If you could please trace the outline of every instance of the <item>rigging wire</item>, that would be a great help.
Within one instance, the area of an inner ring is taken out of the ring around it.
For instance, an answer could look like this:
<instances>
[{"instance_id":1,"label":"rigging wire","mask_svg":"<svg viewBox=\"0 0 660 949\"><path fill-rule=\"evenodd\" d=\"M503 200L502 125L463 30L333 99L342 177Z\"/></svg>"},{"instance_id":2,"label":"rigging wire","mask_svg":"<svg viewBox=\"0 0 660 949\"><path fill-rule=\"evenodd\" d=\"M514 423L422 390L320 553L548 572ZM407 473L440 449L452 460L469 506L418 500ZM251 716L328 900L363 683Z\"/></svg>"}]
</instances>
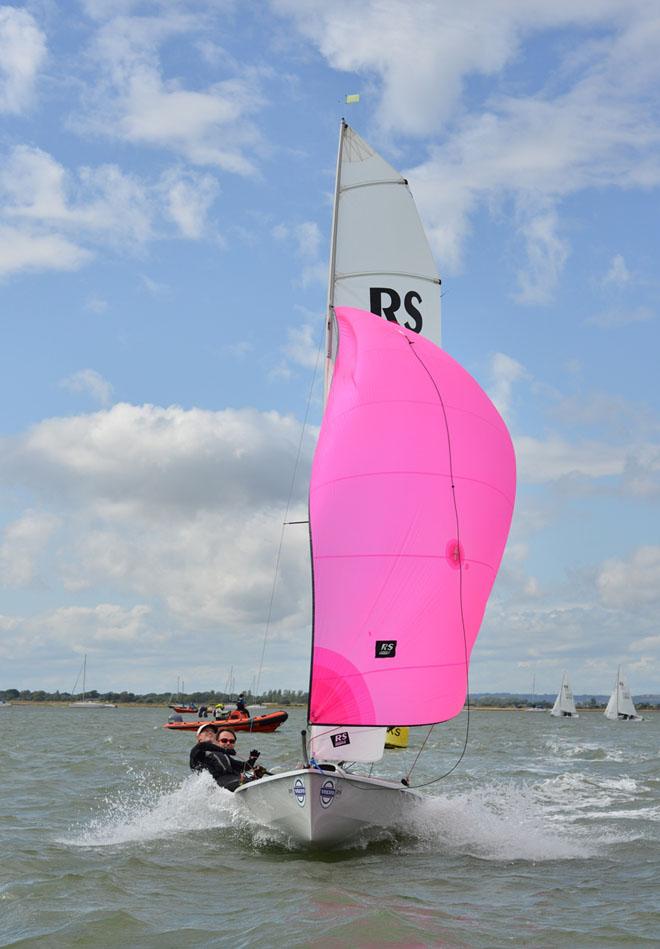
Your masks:
<instances>
[{"instance_id":1,"label":"rigging wire","mask_svg":"<svg viewBox=\"0 0 660 949\"><path fill-rule=\"evenodd\" d=\"M460 542L460 521L455 489L452 447L450 431L445 404L438 386L432 374L418 353L412 340L405 337L413 354L428 376L436 392L442 411L446 432L450 479L456 529L456 548L459 570L459 602L464 649L466 681L467 713L465 736L462 751L453 766L445 773L429 781L412 786L416 788L424 787L442 780L454 771L462 760L467 750L469 736L470 714L469 683L469 662L463 595L463 577L462 558ZM410 778L420 756L435 726L432 725L406 776L402 781L404 785L409 787Z\"/></svg>"},{"instance_id":2,"label":"rigging wire","mask_svg":"<svg viewBox=\"0 0 660 949\"><path fill-rule=\"evenodd\" d=\"M288 517L301 455L303 442L308 420L314 387L316 382L320 357L323 348L323 339L318 348L300 435L294 468L292 476L283 520L281 528L279 543L276 556L273 580L258 670L255 682L255 693L258 694L266 647L272 616L275 593L283 544L285 527L289 524L308 523L304 521L289 522Z\"/></svg>"}]
</instances>

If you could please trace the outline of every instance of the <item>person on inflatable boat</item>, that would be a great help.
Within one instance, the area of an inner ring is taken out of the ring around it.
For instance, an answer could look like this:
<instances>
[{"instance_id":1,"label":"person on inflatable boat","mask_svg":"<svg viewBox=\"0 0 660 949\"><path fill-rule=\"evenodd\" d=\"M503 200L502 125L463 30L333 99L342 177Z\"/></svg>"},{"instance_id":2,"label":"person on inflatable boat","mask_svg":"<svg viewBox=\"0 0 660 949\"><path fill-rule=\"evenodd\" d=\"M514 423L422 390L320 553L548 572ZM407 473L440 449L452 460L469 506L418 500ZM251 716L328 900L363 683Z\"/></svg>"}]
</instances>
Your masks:
<instances>
[{"instance_id":1,"label":"person on inflatable boat","mask_svg":"<svg viewBox=\"0 0 660 949\"><path fill-rule=\"evenodd\" d=\"M199 727L197 731L197 742L190 752L190 769L197 771L207 770L219 786L233 792L243 782L261 777L267 772L260 766L255 764L261 752L252 749L247 760L243 761L235 756L236 733L228 727L218 729L209 723ZM252 772L252 776L248 777L248 771Z\"/></svg>"}]
</instances>

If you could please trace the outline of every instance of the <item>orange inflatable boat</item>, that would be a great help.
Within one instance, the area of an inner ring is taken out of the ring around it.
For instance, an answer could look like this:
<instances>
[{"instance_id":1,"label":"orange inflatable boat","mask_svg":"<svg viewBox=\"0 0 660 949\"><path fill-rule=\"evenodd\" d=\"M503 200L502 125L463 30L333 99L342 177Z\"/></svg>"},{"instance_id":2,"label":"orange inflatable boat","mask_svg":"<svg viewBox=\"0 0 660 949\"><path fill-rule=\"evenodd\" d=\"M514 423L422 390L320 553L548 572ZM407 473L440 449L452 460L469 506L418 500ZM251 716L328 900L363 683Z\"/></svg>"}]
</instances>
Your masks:
<instances>
[{"instance_id":1,"label":"orange inflatable boat","mask_svg":"<svg viewBox=\"0 0 660 949\"><path fill-rule=\"evenodd\" d=\"M288 713L282 710L275 711L262 715L258 715L253 718L246 714L237 710L233 710L221 718L189 721L169 722L164 725L166 729L177 731L196 731L201 725L208 724L219 726L226 725L236 731L265 732L273 732L288 719Z\"/></svg>"}]
</instances>

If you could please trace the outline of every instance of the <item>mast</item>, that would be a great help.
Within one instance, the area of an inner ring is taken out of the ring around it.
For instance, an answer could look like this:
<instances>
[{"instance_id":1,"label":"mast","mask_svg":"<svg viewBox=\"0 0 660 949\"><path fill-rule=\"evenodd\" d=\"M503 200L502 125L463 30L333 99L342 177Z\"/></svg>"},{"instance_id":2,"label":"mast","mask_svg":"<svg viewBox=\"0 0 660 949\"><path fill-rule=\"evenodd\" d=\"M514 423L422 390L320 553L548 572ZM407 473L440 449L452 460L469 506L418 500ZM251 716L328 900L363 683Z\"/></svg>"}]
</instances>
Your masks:
<instances>
[{"instance_id":1,"label":"mast","mask_svg":"<svg viewBox=\"0 0 660 949\"><path fill-rule=\"evenodd\" d=\"M619 715L619 697L621 676L620 669L620 664L617 668L617 672L615 688L616 694L616 708L617 720Z\"/></svg>"},{"instance_id":2,"label":"mast","mask_svg":"<svg viewBox=\"0 0 660 949\"><path fill-rule=\"evenodd\" d=\"M83 671L82 694L82 701L85 701L86 681L86 654L84 654L83 667Z\"/></svg>"},{"instance_id":3,"label":"mast","mask_svg":"<svg viewBox=\"0 0 660 949\"><path fill-rule=\"evenodd\" d=\"M334 293L336 254L337 223L340 191L341 166L344 136L347 125L343 117L340 123L335 182L335 189L331 233L331 243L329 267L327 306L326 317L325 350L324 395L324 407L327 400L332 374L332 355L334 343Z\"/></svg>"}]
</instances>

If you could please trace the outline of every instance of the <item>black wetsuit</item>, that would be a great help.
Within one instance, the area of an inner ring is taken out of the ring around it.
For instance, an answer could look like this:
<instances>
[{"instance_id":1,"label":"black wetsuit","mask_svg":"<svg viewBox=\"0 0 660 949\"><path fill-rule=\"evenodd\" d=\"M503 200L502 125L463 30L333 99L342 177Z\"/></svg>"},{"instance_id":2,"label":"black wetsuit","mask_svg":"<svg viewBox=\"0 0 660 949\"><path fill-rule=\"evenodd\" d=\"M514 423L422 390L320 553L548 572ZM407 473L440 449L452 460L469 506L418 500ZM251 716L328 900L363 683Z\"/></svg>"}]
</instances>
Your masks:
<instances>
[{"instance_id":1,"label":"black wetsuit","mask_svg":"<svg viewBox=\"0 0 660 949\"><path fill-rule=\"evenodd\" d=\"M224 750L220 749L217 745L210 741L206 741L195 744L190 753L190 769L197 771L209 770L218 785L233 792L241 784L241 776L245 770L252 767L252 761L245 762L235 757L234 749Z\"/></svg>"}]
</instances>

